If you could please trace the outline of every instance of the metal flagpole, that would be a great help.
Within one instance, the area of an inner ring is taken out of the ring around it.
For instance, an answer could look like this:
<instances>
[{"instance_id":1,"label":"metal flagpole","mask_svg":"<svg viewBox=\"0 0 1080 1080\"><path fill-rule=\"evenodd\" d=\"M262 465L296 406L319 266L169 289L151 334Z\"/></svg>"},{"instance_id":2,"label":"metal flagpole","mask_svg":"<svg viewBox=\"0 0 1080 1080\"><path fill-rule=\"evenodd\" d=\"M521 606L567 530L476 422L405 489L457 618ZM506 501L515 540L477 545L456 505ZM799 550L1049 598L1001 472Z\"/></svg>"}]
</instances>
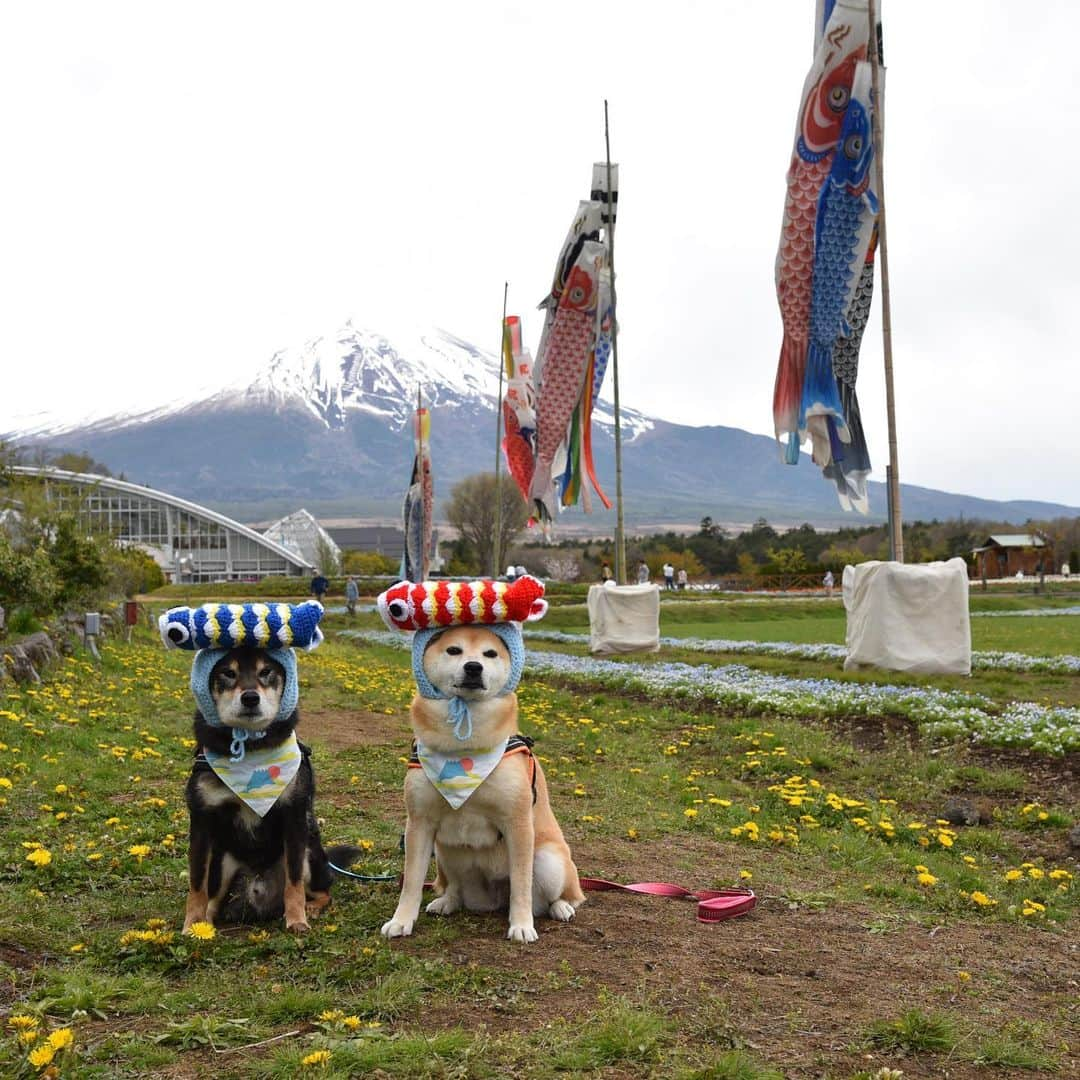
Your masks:
<instances>
[{"instance_id":1,"label":"metal flagpole","mask_svg":"<svg viewBox=\"0 0 1080 1080\"><path fill-rule=\"evenodd\" d=\"M612 358L615 446L616 492L615 578L617 585L626 585L624 522L622 488L622 456L618 357L617 342L618 335L617 322L616 284L614 257L615 206L612 191L612 175L608 112L608 100L604 99L604 114L608 205L607 236L611 285L612 315Z\"/></svg>"},{"instance_id":2,"label":"metal flagpole","mask_svg":"<svg viewBox=\"0 0 1080 1080\"><path fill-rule=\"evenodd\" d=\"M894 393L890 295L884 187L883 146L883 101L880 85L880 65L878 29L875 0L869 0L869 56L872 72L873 107L871 115L877 175L878 219L878 259L880 267L882 302L882 326L889 450L888 487L891 555L896 562L904 563L904 555L899 487L899 475Z\"/></svg>"},{"instance_id":3,"label":"metal flagpole","mask_svg":"<svg viewBox=\"0 0 1080 1080\"><path fill-rule=\"evenodd\" d=\"M498 355L499 378L496 405L495 479L495 501L494 534L492 548L492 578L498 578L500 569L501 511L501 492L500 481L501 459L501 425L503 376L505 364L507 299L508 295L508 282L504 282L504 295L502 315L500 344Z\"/></svg>"}]
</instances>

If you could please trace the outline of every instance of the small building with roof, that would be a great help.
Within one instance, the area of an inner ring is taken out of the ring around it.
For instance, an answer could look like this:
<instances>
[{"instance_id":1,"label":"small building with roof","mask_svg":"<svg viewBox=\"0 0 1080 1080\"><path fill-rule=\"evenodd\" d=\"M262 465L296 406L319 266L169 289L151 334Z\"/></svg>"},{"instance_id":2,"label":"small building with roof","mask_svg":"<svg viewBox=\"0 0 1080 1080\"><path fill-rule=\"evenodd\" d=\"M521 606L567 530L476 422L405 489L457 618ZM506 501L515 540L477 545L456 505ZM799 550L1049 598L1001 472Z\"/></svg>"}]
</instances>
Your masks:
<instances>
[{"instance_id":1,"label":"small building with roof","mask_svg":"<svg viewBox=\"0 0 1080 1080\"><path fill-rule=\"evenodd\" d=\"M1033 534L995 534L988 537L983 545L973 550L976 577L991 579L1013 577L1022 572L1024 576L1036 576L1041 572L1052 573L1054 566L1053 550L1043 537Z\"/></svg>"}]
</instances>

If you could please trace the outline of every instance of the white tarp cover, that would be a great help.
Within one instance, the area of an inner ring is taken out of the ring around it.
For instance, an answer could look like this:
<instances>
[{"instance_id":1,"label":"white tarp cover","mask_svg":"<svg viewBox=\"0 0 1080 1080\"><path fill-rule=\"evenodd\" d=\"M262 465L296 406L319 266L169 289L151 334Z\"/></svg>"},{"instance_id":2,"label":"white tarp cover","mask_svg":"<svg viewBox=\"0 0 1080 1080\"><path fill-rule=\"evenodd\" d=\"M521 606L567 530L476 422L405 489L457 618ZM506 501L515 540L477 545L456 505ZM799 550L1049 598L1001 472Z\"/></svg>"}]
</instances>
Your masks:
<instances>
[{"instance_id":1,"label":"white tarp cover","mask_svg":"<svg viewBox=\"0 0 1080 1080\"><path fill-rule=\"evenodd\" d=\"M913 565L874 561L844 568L842 583L847 618L845 670L868 665L890 670L930 674L971 674L971 646L967 569L963 558L954 558L947 561Z\"/></svg>"},{"instance_id":2,"label":"white tarp cover","mask_svg":"<svg viewBox=\"0 0 1080 1080\"><path fill-rule=\"evenodd\" d=\"M609 586L595 585L590 587L587 600L590 622L590 651L595 654L611 654L659 650L659 587L654 584L625 586Z\"/></svg>"}]
</instances>

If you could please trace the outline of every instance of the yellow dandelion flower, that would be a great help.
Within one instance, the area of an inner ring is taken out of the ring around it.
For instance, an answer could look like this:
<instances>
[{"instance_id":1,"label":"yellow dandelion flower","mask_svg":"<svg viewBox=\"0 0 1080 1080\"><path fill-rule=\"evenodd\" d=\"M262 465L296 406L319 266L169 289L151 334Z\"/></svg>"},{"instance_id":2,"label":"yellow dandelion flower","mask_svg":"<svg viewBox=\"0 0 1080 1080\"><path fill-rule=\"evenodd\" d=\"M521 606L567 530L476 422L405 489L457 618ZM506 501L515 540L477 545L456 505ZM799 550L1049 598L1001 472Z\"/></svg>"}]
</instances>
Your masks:
<instances>
[{"instance_id":1,"label":"yellow dandelion flower","mask_svg":"<svg viewBox=\"0 0 1080 1080\"><path fill-rule=\"evenodd\" d=\"M26 860L38 868L42 868L50 864L52 860L52 855L46 848L36 848L26 856Z\"/></svg>"},{"instance_id":2,"label":"yellow dandelion flower","mask_svg":"<svg viewBox=\"0 0 1080 1080\"><path fill-rule=\"evenodd\" d=\"M683 813L686 818L690 819L695 818L698 814L698 810L692 807L684 809Z\"/></svg>"},{"instance_id":3,"label":"yellow dandelion flower","mask_svg":"<svg viewBox=\"0 0 1080 1080\"><path fill-rule=\"evenodd\" d=\"M747 881L751 880L753 876L752 872L744 869L739 871L739 875L740 879Z\"/></svg>"},{"instance_id":4,"label":"yellow dandelion flower","mask_svg":"<svg viewBox=\"0 0 1080 1080\"><path fill-rule=\"evenodd\" d=\"M86 949L85 943L77 943L69 947L69 952L74 953L80 953Z\"/></svg>"},{"instance_id":5,"label":"yellow dandelion flower","mask_svg":"<svg viewBox=\"0 0 1080 1080\"><path fill-rule=\"evenodd\" d=\"M44 1042L29 1054L28 1059L29 1063L36 1068L40 1069L50 1064L55 1056L56 1051L49 1042Z\"/></svg>"},{"instance_id":6,"label":"yellow dandelion flower","mask_svg":"<svg viewBox=\"0 0 1080 1080\"><path fill-rule=\"evenodd\" d=\"M60 783L55 786L54 791L55 794L60 795L66 794L68 791L67 785L63 783Z\"/></svg>"},{"instance_id":7,"label":"yellow dandelion flower","mask_svg":"<svg viewBox=\"0 0 1080 1080\"><path fill-rule=\"evenodd\" d=\"M992 906L996 905L997 901L990 898L983 891L975 890L970 895L970 900L979 906L984 907Z\"/></svg>"},{"instance_id":8,"label":"yellow dandelion flower","mask_svg":"<svg viewBox=\"0 0 1080 1080\"><path fill-rule=\"evenodd\" d=\"M69 1048L73 1045L73 1033L71 1028L59 1028L50 1033L48 1040L49 1045L56 1051Z\"/></svg>"},{"instance_id":9,"label":"yellow dandelion flower","mask_svg":"<svg viewBox=\"0 0 1080 1080\"><path fill-rule=\"evenodd\" d=\"M25 1030L36 1029L39 1023L38 1018L24 1014L17 1014L9 1017L7 1021L8 1026L16 1030Z\"/></svg>"},{"instance_id":10,"label":"yellow dandelion flower","mask_svg":"<svg viewBox=\"0 0 1080 1080\"><path fill-rule=\"evenodd\" d=\"M331 1054L329 1050L318 1050L304 1057L301 1061L301 1065L306 1068L309 1067L318 1067L324 1065L330 1060Z\"/></svg>"},{"instance_id":11,"label":"yellow dandelion flower","mask_svg":"<svg viewBox=\"0 0 1080 1080\"><path fill-rule=\"evenodd\" d=\"M1071 881L1073 876L1069 871L1060 868L1050 871L1048 875L1052 880Z\"/></svg>"},{"instance_id":12,"label":"yellow dandelion flower","mask_svg":"<svg viewBox=\"0 0 1080 1080\"><path fill-rule=\"evenodd\" d=\"M213 940L216 935L216 929L210 922L200 921L192 924L189 929L189 933L196 938L203 941L208 941Z\"/></svg>"},{"instance_id":13,"label":"yellow dandelion flower","mask_svg":"<svg viewBox=\"0 0 1080 1080\"><path fill-rule=\"evenodd\" d=\"M627 828L627 837L631 840L636 840L638 837L638 831L634 828Z\"/></svg>"},{"instance_id":14,"label":"yellow dandelion flower","mask_svg":"<svg viewBox=\"0 0 1080 1080\"><path fill-rule=\"evenodd\" d=\"M956 973L957 978L961 983L965 983L971 981L971 973L964 970L958 970Z\"/></svg>"},{"instance_id":15,"label":"yellow dandelion flower","mask_svg":"<svg viewBox=\"0 0 1080 1080\"><path fill-rule=\"evenodd\" d=\"M917 877L918 884L925 887L930 887L936 884L939 879L931 873L920 873Z\"/></svg>"},{"instance_id":16,"label":"yellow dandelion flower","mask_svg":"<svg viewBox=\"0 0 1080 1080\"><path fill-rule=\"evenodd\" d=\"M269 932L265 929L260 929L249 933L248 938L249 943L254 944L260 944L268 940L270 936Z\"/></svg>"},{"instance_id":17,"label":"yellow dandelion flower","mask_svg":"<svg viewBox=\"0 0 1080 1080\"><path fill-rule=\"evenodd\" d=\"M1034 880L1041 880L1044 876L1044 872L1041 868L1033 867L1028 870L1028 876Z\"/></svg>"},{"instance_id":18,"label":"yellow dandelion flower","mask_svg":"<svg viewBox=\"0 0 1080 1080\"><path fill-rule=\"evenodd\" d=\"M355 1030L361 1027L362 1022L358 1016L354 1015L350 1015L342 1018L341 1022L343 1026L350 1030Z\"/></svg>"},{"instance_id":19,"label":"yellow dandelion flower","mask_svg":"<svg viewBox=\"0 0 1080 1080\"><path fill-rule=\"evenodd\" d=\"M1024 876L1024 871L1017 869L1009 869L1004 876L1005 880L1011 882L1019 879Z\"/></svg>"},{"instance_id":20,"label":"yellow dandelion flower","mask_svg":"<svg viewBox=\"0 0 1080 1080\"><path fill-rule=\"evenodd\" d=\"M137 844L129 847L128 854L136 857L141 862L143 858L149 855L151 851L151 847L146 844Z\"/></svg>"},{"instance_id":21,"label":"yellow dandelion flower","mask_svg":"<svg viewBox=\"0 0 1080 1080\"><path fill-rule=\"evenodd\" d=\"M921 864L917 864L914 868L917 873L928 873L929 871L927 866Z\"/></svg>"},{"instance_id":22,"label":"yellow dandelion flower","mask_svg":"<svg viewBox=\"0 0 1080 1080\"><path fill-rule=\"evenodd\" d=\"M341 1009L333 1009L331 1010L325 1010L318 1015L317 1019L322 1022L337 1022L343 1020L345 1015Z\"/></svg>"}]
</instances>

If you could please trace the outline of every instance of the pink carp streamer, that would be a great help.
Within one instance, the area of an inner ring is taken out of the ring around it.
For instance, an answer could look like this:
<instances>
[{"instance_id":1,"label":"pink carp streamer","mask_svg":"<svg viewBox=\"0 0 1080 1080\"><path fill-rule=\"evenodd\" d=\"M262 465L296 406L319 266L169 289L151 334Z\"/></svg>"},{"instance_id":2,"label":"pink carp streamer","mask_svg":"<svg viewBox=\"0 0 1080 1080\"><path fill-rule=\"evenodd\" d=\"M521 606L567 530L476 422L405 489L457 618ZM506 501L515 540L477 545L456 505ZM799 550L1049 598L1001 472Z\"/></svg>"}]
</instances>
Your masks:
<instances>
[{"instance_id":1,"label":"pink carp streamer","mask_svg":"<svg viewBox=\"0 0 1080 1080\"><path fill-rule=\"evenodd\" d=\"M592 425L594 405L601 388L615 329L609 248L610 232L617 212L618 166L611 166L611 196L609 205L607 163L593 167L591 198L580 202L557 259L551 290L540 306L546 315L533 374L535 385L535 456L527 495L541 524L547 529L561 508L581 503L587 513L592 507L586 479L605 507L612 505L597 480L593 452Z\"/></svg>"}]
</instances>

